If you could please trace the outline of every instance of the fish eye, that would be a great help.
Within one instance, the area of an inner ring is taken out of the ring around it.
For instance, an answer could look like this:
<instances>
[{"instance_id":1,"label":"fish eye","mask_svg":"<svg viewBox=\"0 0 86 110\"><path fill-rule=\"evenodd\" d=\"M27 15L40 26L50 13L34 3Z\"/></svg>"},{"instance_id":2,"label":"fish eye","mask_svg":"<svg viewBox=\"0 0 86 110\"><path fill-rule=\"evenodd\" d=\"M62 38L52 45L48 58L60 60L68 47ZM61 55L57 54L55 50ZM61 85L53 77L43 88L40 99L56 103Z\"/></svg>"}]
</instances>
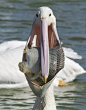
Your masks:
<instances>
[{"instance_id":1,"label":"fish eye","mask_svg":"<svg viewBox=\"0 0 86 110\"><path fill-rule=\"evenodd\" d=\"M48 15L51 16L51 13Z\"/></svg>"},{"instance_id":2,"label":"fish eye","mask_svg":"<svg viewBox=\"0 0 86 110\"><path fill-rule=\"evenodd\" d=\"M36 14L36 18L37 17L40 15Z\"/></svg>"}]
</instances>

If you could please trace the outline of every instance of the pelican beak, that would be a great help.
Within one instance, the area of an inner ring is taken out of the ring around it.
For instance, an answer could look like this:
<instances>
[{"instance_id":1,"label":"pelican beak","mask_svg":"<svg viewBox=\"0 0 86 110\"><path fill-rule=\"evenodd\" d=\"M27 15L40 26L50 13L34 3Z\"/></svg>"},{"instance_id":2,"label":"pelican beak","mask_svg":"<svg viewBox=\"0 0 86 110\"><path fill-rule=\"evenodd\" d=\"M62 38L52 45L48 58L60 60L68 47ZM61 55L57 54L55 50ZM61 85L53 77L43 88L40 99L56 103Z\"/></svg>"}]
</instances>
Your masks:
<instances>
[{"instance_id":1,"label":"pelican beak","mask_svg":"<svg viewBox=\"0 0 86 110\"><path fill-rule=\"evenodd\" d=\"M56 45L60 45L59 37L58 36L56 27L55 23L52 22L49 26L48 23L48 22L46 18L45 17L41 17L43 18L40 18L40 25L36 25L36 21L34 20L32 28L28 41L26 45L26 47L28 46L30 48L34 47L31 45L34 44L33 42L35 38L35 46L37 47L41 47L41 71L43 78L44 76L44 81L46 84L47 80L47 79L49 75L49 48L52 48L56 46ZM23 56L24 58L24 55Z\"/></svg>"},{"instance_id":2,"label":"pelican beak","mask_svg":"<svg viewBox=\"0 0 86 110\"><path fill-rule=\"evenodd\" d=\"M26 78L31 88L35 95L39 97L43 97L46 91L52 83L56 75L64 66L64 54L61 45L58 35L56 27L56 19L52 12L52 14L51 18L50 16L46 16L47 13L44 12L48 11L43 8L41 7L37 10L38 16L35 16L32 27L29 37L29 38L26 44L23 54L23 61L21 65L19 63L19 67L21 71L25 73ZM32 51L35 56L35 58L33 54L33 58L37 60L37 63L33 63L31 59L30 57L29 59L29 55L31 48L33 49L34 46L36 48L38 53L37 54L37 58L34 51ZM30 60L32 66L30 68L33 69L37 64L37 68L34 70L38 70L38 71L31 72L28 66L29 62L28 60ZM63 84L60 80L59 84L60 83L59 85L63 85ZM41 51L41 55L40 52L40 51L41 50ZM23 62L25 61L26 63ZM32 74L27 74L30 73ZM39 68L39 70L37 69ZM56 68L53 68L54 67Z\"/></svg>"},{"instance_id":3,"label":"pelican beak","mask_svg":"<svg viewBox=\"0 0 86 110\"><path fill-rule=\"evenodd\" d=\"M61 45L60 42L57 31L56 27L54 23L51 23L50 27L49 25L48 27L48 22L46 18L44 17L42 18L41 19L40 27L41 31L41 64L42 76L44 77L44 81L46 84L47 80L47 79L49 75L49 48L52 48L57 45Z\"/></svg>"},{"instance_id":4,"label":"pelican beak","mask_svg":"<svg viewBox=\"0 0 86 110\"><path fill-rule=\"evenodd\" d=\"M41 66L42 76L44 77L44 81L46 84L47 80L49 73L49 49L48 36L48 26L46 18L41 18L41 27L40 25L41 29Z\"/></svg>"}]
</instances>

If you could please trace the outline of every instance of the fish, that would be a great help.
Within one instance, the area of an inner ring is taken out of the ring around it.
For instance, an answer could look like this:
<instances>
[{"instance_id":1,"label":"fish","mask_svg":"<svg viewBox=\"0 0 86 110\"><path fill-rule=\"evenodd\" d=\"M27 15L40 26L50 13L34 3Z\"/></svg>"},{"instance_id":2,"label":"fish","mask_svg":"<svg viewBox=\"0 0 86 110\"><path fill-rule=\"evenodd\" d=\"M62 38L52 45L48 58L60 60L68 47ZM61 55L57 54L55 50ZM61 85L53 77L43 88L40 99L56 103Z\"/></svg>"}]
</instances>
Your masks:
<instances>
[{"instance_id":1,"label":"fish","mask_svg":"<svg viewBox=\"0 0 86 110\"><path fill-rule=\"evenodd\" d=\"M19 70L25 74L29 79L35 83L36 82L37 84L37 80L40 80L41 83L39 84L41 85L45 83L44 80L43 75L42 77L41 66L41 48L39 47L34 47L29 49L28 47L26 57L27 61L23 61L18 64L19 68ZM64 69L64 53L62 48L61 45L60 46L56 46L52 48L49 49L49 75L47 81L47 82L51 80L53 76L54 77L63 67Z\"/></svg>"}]
</instances>

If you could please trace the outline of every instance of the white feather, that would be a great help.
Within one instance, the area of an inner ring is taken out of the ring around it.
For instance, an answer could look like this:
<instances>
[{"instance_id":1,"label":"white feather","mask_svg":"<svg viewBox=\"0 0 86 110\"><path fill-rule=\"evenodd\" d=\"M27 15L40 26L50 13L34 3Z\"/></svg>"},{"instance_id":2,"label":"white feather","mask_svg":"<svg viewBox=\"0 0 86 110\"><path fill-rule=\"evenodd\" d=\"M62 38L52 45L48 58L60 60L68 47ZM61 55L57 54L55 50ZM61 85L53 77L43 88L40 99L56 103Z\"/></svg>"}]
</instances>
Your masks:
<instances>
[{"instance_id":1,"label":"white feather","mask_svg":"<svg viewBox=\"0 0 86 110\"><path fill-rule=\"evenodd\" d=\"M20 86L22 85L23 87L23 83L25 86L25 83L27 87L28 85L26 81L26 79L23 73L19 71L18 64L18 63L22 61L22 58L23 50L25 46L26 42L24 41L25 42L19 41L8 41L10 42L5 42L1 44L0 45L1 50L0 51L0 84L1 82L0 87L11 87L12 87L12 83L14 87L15 87L19 86L16 84L20 84ZM64 69L60 71L57 75L56 79L54 81L54 85L57 86L58 86L58 81L61 80L65 81L66 82L73 81L76 77L85 73L86 71L77 63L70 59L66 57L65 60L65 65ZM71 58L72 56L73 58L77 55L73 54L74 53L76 52L72 51L71 50L72 54ZM64 51L65 53L67 49L65 47ZM5 86L4 85L5 83ZM7 86L6 85L7 83Z\"/></svg>"}]
</instances>

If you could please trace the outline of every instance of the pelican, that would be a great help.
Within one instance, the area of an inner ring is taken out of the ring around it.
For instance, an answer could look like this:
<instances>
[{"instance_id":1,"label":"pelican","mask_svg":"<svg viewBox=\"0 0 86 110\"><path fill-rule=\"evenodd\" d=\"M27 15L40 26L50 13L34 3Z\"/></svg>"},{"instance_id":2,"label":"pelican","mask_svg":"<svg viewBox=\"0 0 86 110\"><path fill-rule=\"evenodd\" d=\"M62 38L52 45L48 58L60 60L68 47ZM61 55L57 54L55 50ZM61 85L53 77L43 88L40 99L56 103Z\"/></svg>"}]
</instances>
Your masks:
<instances>
[{"instance_id":1,"label":"pelican","mask_svg":"<svg viewBox=\"0 0 86 110\"><path fill-rule=\"evenodd\" d=\"M28 40L25 47L23 54L23 63L24 61L28 62L27 52L28 48L30 49L34 47L41 47L41 72L42 76L44 79L44 83L40 83L42 82L39 80L33 81L29 78L29 74L25 74L27 80L32 90L37 97L34 105L33 110L56 110L55 99L54 100L53 85L54 84L53 82L55 77L59 79L63 77L59 75L61 74L60 72L63 71L65 73L65 77L70 77L69 78L69 81L68 78L66 80L66 82L71 81L70 76L68 76L68 72L69 71L72 75L72 73L68 67L68 65L71 63L73 64L69 66L69 67L73 66L72 67L74 74L76 71L77 70L79 72L76 73L81 73L85 72L81 67L80 70L78 70L78 67L75 71L73 65L75 63L67 58L66 59L66 64L68 60L67 68L65 65L65 69L59 72L59 74L53 76L52 79L48 80L49 75L49 48L52 48L56 46L57 45L61 45L56 28L56 19L51 9L47 7L39 7L37 11L35 16L34 19L31 32ZM72 80L76 79L73 76ZM35 45L33 42L35 38ZM68 70L67 72L66 69L68 69ZM79 65L77 64L76 64L77 66ZM34 77L33 75L32 77Z\"/></svg>"},{"instance_id":2,"label":"pelican","mask_svg":"<svg viewBox=\"0 0 86 110\"><path fill-rule=\"evenodd\" d=\"M23 52L22 54L24 48L26 44L26 41L6 41L8 42L1 43L0 46L0 88L6 88L23 87L28 86L28 84L24 75L21 71L19 71L18 64L18 63L22 61L22 56ZM53 84L54 82L54 86L58 86L60 84L61 86L60 81L69 82L74 80L79 76L86 73L86 72L79 64L72 60L67 57L69 57L75 59L81 59L81 56L77 54L77 53L72 50L68 48L63 48L65 55L66 55L65 60L65 65L63 69L59 72L58 72L57 76L59 76L55 78Z\"/></svg>"},{"instance_id":3,"label":"pelican","mask_svg":"<svg viewBox=\"0 0 86 110\"><path fill-rule=\"evenodd\" d=\"M22 54L23 54L22 52L26 44L26 41L9 41L7 42L1 43L0 46L0 88L6 88L23 87L28 86L28 84L25 77L23 73L19 71L18 64L21 60L22 62ZM77 59L81 59L81 56L80 56L75 52L72 50L67 48L63 48L66 58L65 56L65 64L64 69L63 69L59 72L58 73L55 79L54 80L54 86L58 86L59 84L62 85L61 81L69 82L75 80L76 78L77 77L81 75L86 73L86 71L77 63L70 59L69 58ZM33 41L33 46L35 45L35 41L36 35ZM46 9L46 13L47 15L47 11ZM54 18L55 20L55 17L53 14ZM44 7L45 9L47 8L45 7ZM37 15L34 16L37 17Z\"/></svg>"}]
</instances>

